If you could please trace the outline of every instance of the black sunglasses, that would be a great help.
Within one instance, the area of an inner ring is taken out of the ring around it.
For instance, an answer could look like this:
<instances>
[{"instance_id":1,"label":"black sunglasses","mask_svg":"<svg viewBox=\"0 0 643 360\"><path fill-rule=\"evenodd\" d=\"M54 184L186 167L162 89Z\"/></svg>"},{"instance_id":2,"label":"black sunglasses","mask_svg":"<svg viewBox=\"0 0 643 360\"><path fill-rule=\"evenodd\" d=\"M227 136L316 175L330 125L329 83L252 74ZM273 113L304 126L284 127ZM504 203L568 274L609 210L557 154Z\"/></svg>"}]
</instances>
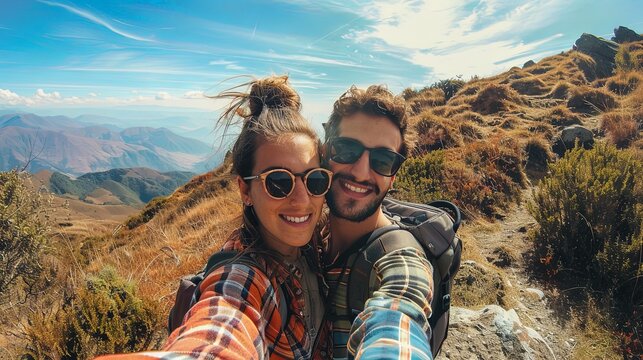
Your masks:
<instances>
[{"instance_id":1,"label":"black sunglasses","mask_svg":"<svg viewBox=\"0 0 643 360\"><path fill-rule=\"evenodd\" d=\"M248 181L256 179L261 179L264 189L268 195L274 199L283 199L288 197L293 192L295 187L296 177L302 177L304 184L309 195L317 197L325 195L330 187L333 174L330 170L319 168L314 168L302 173L293 173L286 169L279 168L266 171L258 175L253 176L243 177L242 179Z\"/></svg>"},{"instance_id":2,"label":"black sunglasses","mask_svg":"<svg viewBox=\"0 0 643 360\"><path fill-rule=\"evenodd\" d=\"M343 164L352 164L358 161L365 150L369 150L369 164L371 169L382 176L390 177L395 175L406 158L402 155L394 151L387 148L370 148L366 147L359 141L351 138L339 137L329 141L329 156L330 160Z\"/></svg>"}]
</instances>

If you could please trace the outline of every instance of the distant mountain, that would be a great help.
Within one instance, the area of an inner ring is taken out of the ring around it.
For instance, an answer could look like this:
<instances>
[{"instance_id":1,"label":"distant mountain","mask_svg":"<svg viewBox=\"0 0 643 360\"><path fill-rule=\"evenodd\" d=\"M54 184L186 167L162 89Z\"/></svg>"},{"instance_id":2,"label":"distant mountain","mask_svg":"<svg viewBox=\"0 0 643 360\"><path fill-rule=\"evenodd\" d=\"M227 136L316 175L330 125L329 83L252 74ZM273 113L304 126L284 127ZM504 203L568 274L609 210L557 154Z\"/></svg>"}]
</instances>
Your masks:
<instances>
[{"instance_id":1,"label":"distant mountain","mask_svg":"<svg viewBox=\"0 0 643 360\"><path fill-rule=\"evenodd\" d=\"M165 128L135 127L119 130L116 126L104 125L90 125L83 121L63 116L51 116L43 117L33 114L8 114L0 116L0 170L22 167L31 159L27 170L33 173L45 169L77 176L89 172L103 171L116 168L145 167L161 171L189 171L200 172L208 170L204 165L211 154L211 147L197 140L180 136Z\"/></svg>"},{"instance_id":2,"label":"distant mountain","mask_svg":"<svg viewBox=\"0 0 643 360\"><path fill-rule=\"evenodd\" d=\"M88 173L74 179L64 174L57 172L42 171L34 175L53 193L79 199L92 204L117 205L123 204L136 207L140 207L155 197L169 195L177 188L190 180L196 174L189 172L182 172L176 171L163 173L147 168L125 168L121 169L114 169L103 172Z\"/></svg>"}]
</instances>

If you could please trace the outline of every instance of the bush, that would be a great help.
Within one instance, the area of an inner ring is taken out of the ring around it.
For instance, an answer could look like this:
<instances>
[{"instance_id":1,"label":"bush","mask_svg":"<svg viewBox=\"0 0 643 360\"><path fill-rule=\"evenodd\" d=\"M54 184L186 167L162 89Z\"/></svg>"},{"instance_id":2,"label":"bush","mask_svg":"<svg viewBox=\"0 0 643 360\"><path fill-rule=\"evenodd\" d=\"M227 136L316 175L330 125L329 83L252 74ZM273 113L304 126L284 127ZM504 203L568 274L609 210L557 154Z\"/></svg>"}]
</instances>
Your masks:
<instances>
[{"instance_id":1,"label":"bush","mask_svg":"<svg viewBox=\"0 0 643 360\"><path fill-rule=\"evenodd\" d=\"M444 158L444 151L434 151L418 157L413 157L406 160L400 169L396 177L395 186L398 191L397 197L404 200L419 203L428 203L429 201L447 198L446 191L443 184Z\"/></svg>"},{"instance_id":2,"label":"bush","mask_svg":"<svg viewBox=\"0 0 643 360\"><path fill-rule=\"evenodd\" d=\"M611 143L615 145L616 147L621 149L627 147L637 139L639 134L639 126L632 113L621 112L603 113L600 127L606 134Z\"/></svg>"},{"instance_id":3,"label":"bush","mask_svg":"<svg viewBox=\"0 0 643 360\"><path fill-rule=\"evenodd\" d=\"M441 80L432 84L429 88L436 89L441 89L444 93L444 99L447 101L455 95L465 84L465 82L459 78L452 78L450 79Z\"/></svg>"},{"instance_id":4,"label":"bush","mask_svg":"<svg viewBox=\"0 0 643 360\"><path fill-rule=\"evenodd\" d=\"M573 90L567 103L567 107L577 112L588 113L596 113L600 111L604 111L615 108L617 104L616 100L612 94L602 89L594 89L587 87L578 87Z\"/></svg>"},{"instance_id":5,"label":"bush","mask_svg":"<svg viewBox=\"0 0 643 360\"><path fill-rule=\"evenodd\" d=\"M113 268L106 268L97 275L88 278L85 284L60 311L48 317L39 316L30 320L31 326L26 328L26 336L29 341L23 359L85 359L104 354L141 351L157 345L156 342L162 329L158 307L149 301L139 298L133 284L119 277Z\"/></svg>"},{"instance_id":6,"label":"bush","mask_svg":"<svg viewBox=\"0 0 643 360\"><path fill-rule=\"evenodd\" d=\"M578 147L566 153L565 157L550 166L550 175L544 178L528 208L540 226L532 235L536 257L551 274L562 268L574 270L600 286L625 291L623 285L641 275L642 268L639 255L643 240L641 236L641 226L643 219L643 209L640 205L643 199L641 178L642 172L641 162L629 152L621 151L607 144L599 143L589 151Z\"/></svg>"},{"instance_id":7,"label":"bush","mask_svg":"<svg viewBox=\"0 0 643 360\"><path fill-rule=\"evenodd\" d=\"M167 202L168 198L166 197L158 197L151 200L139 214L134 215L128 219L125 223L128 229L132 229L148 222L159 212L164 208Z\"/></svg>"},{"instance_id":8,"label":"bush","mask_svg":"<svg viewBox=\"0 0 643 360\"><path fill-rule=\"evenodd\" d=\"M50 198L46 198L43 194L31 188L31 184L27 174L14 171L0 172L0 304L9 296L16 298L23 293L15 288L19 284L23 285L22 290L28 291L37 290L33 288L39 281L42 269L41 262L41 257L48 240L46 235L49 221L46 210L51 210Z\"/></svg>"}]
</instances>

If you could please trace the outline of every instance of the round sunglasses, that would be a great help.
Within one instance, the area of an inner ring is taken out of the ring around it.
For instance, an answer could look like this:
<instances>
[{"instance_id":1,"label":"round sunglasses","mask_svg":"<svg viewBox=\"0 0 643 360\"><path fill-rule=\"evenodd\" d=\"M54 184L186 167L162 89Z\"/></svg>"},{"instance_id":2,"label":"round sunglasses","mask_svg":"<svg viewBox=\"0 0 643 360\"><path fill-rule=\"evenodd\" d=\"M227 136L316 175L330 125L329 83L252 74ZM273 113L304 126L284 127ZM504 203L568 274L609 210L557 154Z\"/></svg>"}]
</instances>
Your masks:
<instances>
[{"instance_id":1,"label":"round sunglasses","mask_svg":"<svg viewBox=\"0 0 643 360\"><path fill-rule=\"evenodd\" d=\"M284 199L291 195L295 187L296 177L301 177L309 195L317 197L325 195L328 191L331 184L333 173L329 170L321 168L314 168L302 173L293 173L286 169L279 168L266 171L258 175L253 176L243 177L242 179L248 181L256 179L261 179L265 192L274 199Z\"/></svg>"},{"instance_id":2,"label":"round sunglasses","mask_svg":"<svg viewBox=\"0 0 643 360\"><path fill-rule=\"evenodd\" d=\"M366 147L359 141L351 138L339 137L329 141L329 159L341 164L352 164L358 161L361 157L365 150L369 150L369 164L371 169L382 176L390 177L395 175L406 158L402 155L394 151L387 148L370 148Z\"/></svg>"}]
</instances>

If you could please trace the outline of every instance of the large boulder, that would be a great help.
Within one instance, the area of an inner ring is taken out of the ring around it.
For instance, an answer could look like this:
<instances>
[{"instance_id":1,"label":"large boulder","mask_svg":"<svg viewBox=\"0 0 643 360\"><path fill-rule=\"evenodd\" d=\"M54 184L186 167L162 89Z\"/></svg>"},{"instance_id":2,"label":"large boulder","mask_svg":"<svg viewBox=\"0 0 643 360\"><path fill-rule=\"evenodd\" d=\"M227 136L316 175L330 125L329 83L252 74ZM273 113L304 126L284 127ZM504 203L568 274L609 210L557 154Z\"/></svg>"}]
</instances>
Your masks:
<instances>
[{"instance_id":1,"label":"large boulder","mask_svg":"<svg viewBox=\"0 0 643 360\"><path fill-rule=\"evenodd\" d=\"M623 26L619 26L618 28L614 29L615 36L610 39L613 41L619 43L623 43L630 42L639 41L643 40L643 36L628 28Z\"/></svg>"},{"instance_id":2,"label":"large boulder","mask_svg":"<svg viewBox=\"0 0 643 360\"><path fill-rule=\"evenodd\" d=\"M492 359L496 360L509 359L552 359L556 357L549 342L534 329L524 325L514 309L506 310L497 305L489 305L479 310L472 310L464 308L452 307L451 312L448 338L442 349L438 359Z\"/></svg>"},{"instance_id":3,"label":"large boulder","mask_svg":"<svg viewBox=\"0 0 643 360\"><path fill-rule=\"evenodd\" d=\"M578 51L588 55L596 62L596 73L599 78L607 77L611 76L615 67L615 58L619 45L615 42L604 39L591 34L584 33L579 39L577 39L573 48Z\"/></svg>"},{"instance_id":4,"label":"large boulder","mask_svg":"<svg viewBox=\"0 0 643 360\"><path fill-rule=\"evenodd\" d=\"M580 125L573 125L564 128L559 134L551 149L560 156L563 156L566 150L574 148L577 140L578 140L580 146L586 149L592 148L594 143L594 139L592 131Z\"/></svg>"}]
</instances>

